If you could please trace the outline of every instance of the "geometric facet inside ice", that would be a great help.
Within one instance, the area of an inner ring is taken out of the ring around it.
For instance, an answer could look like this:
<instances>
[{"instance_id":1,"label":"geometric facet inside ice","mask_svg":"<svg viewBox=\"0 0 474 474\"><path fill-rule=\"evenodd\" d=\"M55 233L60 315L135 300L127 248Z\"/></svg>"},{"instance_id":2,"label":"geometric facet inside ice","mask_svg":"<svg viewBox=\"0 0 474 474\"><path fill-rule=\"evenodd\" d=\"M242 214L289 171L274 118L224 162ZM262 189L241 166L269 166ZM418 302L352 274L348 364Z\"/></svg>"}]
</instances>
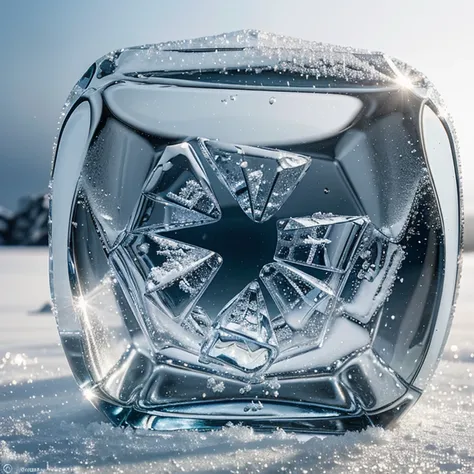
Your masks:
<instances>
[{"instance_id":1,"label":"geometric facet inside ice","mask_svg":"<svg viewBox=\"0 0 474 474\"><path fill-rule=\"evenodd\" d=\"M278 222L278 241L274 259L335 272L344 272L350 263L352 258L358 247L359 241L368 223L368 219L363 217L338 216L330 215L315 214L311 217L307 217L283 219Z\"/></svg>"},{"instance_id":2,"label":"geometric facet inside ice","mask_svg":"<svg viewBox=\"0 0 474 474\"><path fill-rule=\"evenodd\" d=\"M224 307L218 315L213 330L208 338L203 344L201 352L201 361L206 363L211 359L222 364L228 364L242 371L253 373L264 371L278 355L277 342L270 320L268 312L259 283L254 281L249 284Z\"/></svg>"}]
</instances>

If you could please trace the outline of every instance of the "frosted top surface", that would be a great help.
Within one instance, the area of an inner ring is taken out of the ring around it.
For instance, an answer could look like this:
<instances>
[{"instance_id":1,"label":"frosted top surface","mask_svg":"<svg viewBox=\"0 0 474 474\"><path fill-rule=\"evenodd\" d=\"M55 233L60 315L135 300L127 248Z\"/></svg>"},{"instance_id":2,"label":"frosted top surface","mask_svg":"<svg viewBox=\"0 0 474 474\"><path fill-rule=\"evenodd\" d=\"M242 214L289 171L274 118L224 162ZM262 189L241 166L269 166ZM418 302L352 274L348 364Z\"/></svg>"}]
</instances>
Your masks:
<instances>
[{"instance_id":1,"label":"frosted top surface","mask_svg":"<svg viewBox=\"0 0 474 474\"><path fill-rule=\"evenodd\" d=\"M188 49L227 48L256 48L261 50L270 49L283 49L281 48L294 49L347 52L369 52L364 50L334 45L276 34L264 31L247 29L211 36L207 36L191 39L165 42L157 44L156 47L163 50Z\"/></svg>"},{"instance_id":2,"label":"frosted top surface","mask_svg":"<svg viewBox=\"0 0 474 474\"><path fill-rule=\"evenodd\" d=\"M392 81L394 76L393 70L388 66L382 54L363 50L310 41L254 30L242 30L240 31L193 39L168 42L152 45L147 45L119 50L105 57L116 61L118 68L125 73L138 73L145 70L149 72L191 70L222 70L238 68L259 72L267 70L277 72L299 73L319 77L330 77L354 82L373 81L384 83ZM195 54L191 59L189 52ZM185 53L186 60L182 61Z\"/></svg>"}]
</instances>

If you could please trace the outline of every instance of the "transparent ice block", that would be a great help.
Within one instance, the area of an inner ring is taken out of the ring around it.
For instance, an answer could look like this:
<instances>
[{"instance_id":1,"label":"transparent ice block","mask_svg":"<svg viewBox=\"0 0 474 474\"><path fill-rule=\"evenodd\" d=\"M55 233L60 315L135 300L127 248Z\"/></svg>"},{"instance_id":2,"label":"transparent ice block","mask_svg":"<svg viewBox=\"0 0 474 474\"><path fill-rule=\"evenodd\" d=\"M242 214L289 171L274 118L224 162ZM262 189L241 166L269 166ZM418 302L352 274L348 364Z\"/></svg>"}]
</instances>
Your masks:
<instances>
[{"instance_id":1,"label":"transparent ice block","mask_svg":"<svg viewBox=\"0 0 474 474\"><path fill-rule=\"evenodd\" d=\"M446 340L458 281L462 218L456 144L451 124L438 93L423 75L403 63L380 53L308 42L255 31L245 31L212 37L122 49L97 60L74 88L65 105L51 178L50 231L51 289L61 340L74 375L92 403L117 425L158 430L209 429L240 422L261 430L283 429L314 433L335 433L392 423L416 402L429 380Z\"/></svg>"}]
</instances>

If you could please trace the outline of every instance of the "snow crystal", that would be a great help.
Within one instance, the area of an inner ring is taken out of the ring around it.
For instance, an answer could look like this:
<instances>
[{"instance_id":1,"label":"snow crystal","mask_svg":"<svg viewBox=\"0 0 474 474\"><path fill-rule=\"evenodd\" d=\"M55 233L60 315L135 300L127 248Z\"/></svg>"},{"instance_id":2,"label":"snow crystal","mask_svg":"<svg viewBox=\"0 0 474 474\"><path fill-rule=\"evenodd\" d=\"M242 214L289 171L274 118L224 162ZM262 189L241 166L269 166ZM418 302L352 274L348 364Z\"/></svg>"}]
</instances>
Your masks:
<instances>
[{"instance_id":1,"label":"snow crystal","mask_svg":"<svg viewBox=\"0 0 474 474\"><path fill-rule=\"evenodd\" d=\"M215 378L211 377L210 377L207 382L207 387L216 393L220 393L224 391L225 387L225 385L222 381L218 382L217 382Z\"/></svg>"}]
</instances>

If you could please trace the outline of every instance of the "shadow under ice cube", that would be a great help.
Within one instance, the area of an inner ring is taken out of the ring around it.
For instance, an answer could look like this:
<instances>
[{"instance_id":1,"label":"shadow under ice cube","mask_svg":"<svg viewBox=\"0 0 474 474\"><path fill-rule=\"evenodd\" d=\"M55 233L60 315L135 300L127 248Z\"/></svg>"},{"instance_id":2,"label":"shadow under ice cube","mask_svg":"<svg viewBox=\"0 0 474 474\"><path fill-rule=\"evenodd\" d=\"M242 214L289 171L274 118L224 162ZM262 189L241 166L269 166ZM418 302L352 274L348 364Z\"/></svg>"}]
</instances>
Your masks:
<instances>
[{"instance_id":1,"label":"shadow under ice cube","mask_svg":"<svg viewBox=\"0 0 474 474\"><path fill-rule=\"evenodd\" d=\"M212 332L202 347L200 360L205 363L214 362L226 364L246 373L257 374L266 370L278 355L277 341L271 324L267 309L261 289L257 281L253 281L248 285L223 308L218 316Z\"/></svg>"},{"instance_id":2,"label":"shadow under ice cube","mask_svg":"<svg viewBox=\"0 0 474 474\"><path fill-rule=\"evenodd\" d=\"M322 214L318 213L310 217L306 217L283 219L277 222L278 240L274 259L316 268L328 271L342 273L348 268L357 249L360 241L368 224L368 218L357 216L338 216L330 214Z\"/></svg>"}]
</instances>

